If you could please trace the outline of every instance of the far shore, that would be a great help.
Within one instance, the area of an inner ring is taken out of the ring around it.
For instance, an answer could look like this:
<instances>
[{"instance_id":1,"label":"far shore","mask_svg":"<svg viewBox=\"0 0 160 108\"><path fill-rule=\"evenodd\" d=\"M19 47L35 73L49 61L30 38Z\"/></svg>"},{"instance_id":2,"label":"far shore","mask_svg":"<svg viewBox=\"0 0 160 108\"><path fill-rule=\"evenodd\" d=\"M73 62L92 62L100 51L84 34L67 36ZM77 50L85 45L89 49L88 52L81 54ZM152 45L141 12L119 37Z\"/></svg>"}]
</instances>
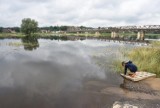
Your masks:
<instances>
[{"instance_id":1,"label":"far shore","mask_svg":"<svg viewBox=\"0 0 160 108\"><path fill-rule=\"evenodd\" d=\"M147 42L153 39L154 40L155 40L159 39L160 35L160 34L146 34L146 39L144 40L136 40L136 36L135 34L133 35L125 34L124 37L111 38L111 34L109 33L97 34L99 35L95 34L86 34L88 35L84 34L70 33L35 33L34 36L36 36L38 38L46 38L61 37L76 38L84 39L86 38L93 39L91 38L96 39L100 39L115 40L125 41L140 42ZM0 39L4 39L8 38L6 39L13 38L21 38L25 37L25 35L21 33L0 33Z\"/></svg>"}]
</instances>

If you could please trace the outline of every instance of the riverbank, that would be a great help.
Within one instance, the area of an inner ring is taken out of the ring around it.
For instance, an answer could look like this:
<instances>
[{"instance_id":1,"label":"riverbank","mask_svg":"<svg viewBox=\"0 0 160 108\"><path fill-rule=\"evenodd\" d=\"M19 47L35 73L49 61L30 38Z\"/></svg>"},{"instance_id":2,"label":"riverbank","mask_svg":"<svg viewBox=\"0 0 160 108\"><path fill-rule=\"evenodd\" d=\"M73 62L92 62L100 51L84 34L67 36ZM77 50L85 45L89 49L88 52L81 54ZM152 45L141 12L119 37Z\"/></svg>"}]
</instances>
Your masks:
<instances>
[{"instance_id":1,"label":"riverbank","mask_svg":"<svg viewBox=\"0 0 160 108\"><path fill-rule=\"evenodd\" d=\"M86 36L83 34L75 35L77 34L61 34L45 33L37 33L33 35L35 36L33 37L36 37L38 39L42 38L45 39L49 39L54 40L52 39L59 40L75 40L80 39L78 40L92 39L96 39L112 41L125 42L134 42L132 43L136 42L145 43L149 43L149 41L147 40L138 40L131 38L127 37L129 38L111 38L108 33L107 36L103 34L104 35L98 36L93 35L95 34L91 34L87 36ZM21 33L0 33L0 39L20 39L25 37L25 35Z\"/></svg>"},{"instance_id":2,"label":"riverbank","mask_svg":"<svg viewBox=\"0 0 160 108\"><path fill-rule=\"evenodd\" d=\"M25 37L25 35L21 33L0 33L0 38L20 38Z\"/></svg>"},{"instance_id":3,"label":"riverbank","mask_svg":"<svg viewBox=\"0 0 160 108\"><path fill-rule=\"evenodd\" d=\"M35 33L34 36L41 37L45 37L60 36L73 36L78 37L76 36L89 37L108 37L109 38L110 37L110 33L103 33L99 34L91 33L87 34L83 33L77 33L79 34L75 33ZM25 35L21 33L0 33L0 38L9 38L13 37L14 38L20 38L25 37Z\"/></svg>"},{"instance_id":4,"label":"riverbank","mask_svg":"<svg viewBox=\"0 0 160 108\"><path fill-rule=\"evenodd\" d=\"M35 33L34 35L38 37L45 37L60 36L73 36L78 37L76 36L81 37L98 37L111 38L111 33L86 33L88 34L84 33L68 33L62 32L64 33ZM25 37L25 35L21 33L0 33L0 38L20 38ZM135 40L137 36L137 34L133 33L120 33L120 37L126 39L131 40ZM153 39L158 39L160 38L160 34L153 34L149 33L144 35L146 35L146 38Z\"/></svg>"}]
</instances>

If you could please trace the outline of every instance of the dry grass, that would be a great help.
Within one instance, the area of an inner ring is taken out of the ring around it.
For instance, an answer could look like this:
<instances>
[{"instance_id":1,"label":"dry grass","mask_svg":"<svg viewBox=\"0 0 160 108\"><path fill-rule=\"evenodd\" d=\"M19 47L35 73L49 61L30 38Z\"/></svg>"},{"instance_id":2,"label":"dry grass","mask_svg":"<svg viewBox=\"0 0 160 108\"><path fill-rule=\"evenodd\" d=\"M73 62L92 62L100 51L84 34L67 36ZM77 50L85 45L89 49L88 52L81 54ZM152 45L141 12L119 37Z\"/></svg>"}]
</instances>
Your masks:
<instances>
[{"instance_id":1,"label":"dry grass","mask_svg":"<svg viewBox=\"0 0 160 108\"><path fill-rule=\"evenodd\" d=\"M151 47L150 46L148 47L141 47L135 48L128 52L127 51L127 55L128 59L132 60L138 67L139 70L144 71L151 72L157 74L158 77L160 77L160 42L152 42ZM114 65L116 65L116 71L121 72L123 72L123 69L121 65L121 61L116 61L115 60Z\"/></svg>"}]
</instances>

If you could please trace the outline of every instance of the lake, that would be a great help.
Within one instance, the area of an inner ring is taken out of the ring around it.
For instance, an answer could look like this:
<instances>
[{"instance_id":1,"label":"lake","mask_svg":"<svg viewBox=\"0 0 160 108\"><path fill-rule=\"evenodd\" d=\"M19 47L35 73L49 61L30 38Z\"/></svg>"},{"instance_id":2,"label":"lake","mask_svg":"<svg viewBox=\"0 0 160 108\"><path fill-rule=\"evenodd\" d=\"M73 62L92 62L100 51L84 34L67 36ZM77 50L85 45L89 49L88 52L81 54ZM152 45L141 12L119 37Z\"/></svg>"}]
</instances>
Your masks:
<instances>
[{"instance_id":1,"label":"lake","mask_svg":"<svg viewBox=\"0 0 160 108\"><path fill-rule=\"evenodd\" d=\"M143 82L139 83L134 83L130 81L125 81L118 73L114 71L112 64L114 60L119 59L123 59L121 53L121 49L129 49L134 47L138 47L145 44L136 43L134 44L115 41L111 41L91 39L80 40L54 39L33 39L32 41L20 39L1 39L0 42L0 108L111 108L115 101L126 102L142 106L150 107L159 105L159 91L155 91Z\"/></svg>"}]
</instances>

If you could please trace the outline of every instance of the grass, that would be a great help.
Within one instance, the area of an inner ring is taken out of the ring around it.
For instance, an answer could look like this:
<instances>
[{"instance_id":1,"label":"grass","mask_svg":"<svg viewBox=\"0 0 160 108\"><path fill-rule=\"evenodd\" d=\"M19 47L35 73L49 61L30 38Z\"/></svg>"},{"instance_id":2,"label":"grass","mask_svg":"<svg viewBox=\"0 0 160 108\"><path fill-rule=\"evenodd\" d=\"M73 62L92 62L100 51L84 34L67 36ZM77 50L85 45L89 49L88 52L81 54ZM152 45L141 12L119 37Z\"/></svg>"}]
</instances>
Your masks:
<instances>
[{"instance_id":1,"label":"grass","mask_svg":"<svg viewBox=\"0 0 160 108\"><path fill-rule=\"evenodd\" d=\"M89 34L85 33L66 33L66 36L83 36L87 37L85 36L96 37L102 37L106 36L107 37L111 37L111 33L102 33L98 34L94 33L87 33Z\"/></svg>"},{"instance_id":2,"label":"grass","mask_svg":"<svg viewBox=\"0 0 160 108\"><path fill-rule=\"evenodd\" d=\"M26 35L24 35L21 33L0 33L0 38L21 38L25 36Z\"/></svg>"},{"instance_id":3,"label":"grass","mask_svg":"<svg viewBox=\"0 0 160 108\"><path fill-rule=\"evenodd\" d=\"M45 37L60 36L83 36L87 37L85 36L94 37L111 37L111 33L102 33L98 34L94 33L90 33L86 34L87 33L36 33L33 35L36 35L38 37ZM20 38L25 37L25 35L21 33L0 33L0 38ZM127 32L129 33L125 32L127 33L121 33L120 31L119 35L120 37L129 38L136 38L137 36L137 34L135 33ZM156 39L160 38L160 34L146 34L146 38L149 38Z\"/></svg>"},{"instance_id":4,"label":"grass","mask_svg":"<svg viewBox=\"0 0 160 108\"><path fill-rule=\"evenodd\" d=\"M147 39L148 38L151 39L149 38L154 39L160 39L160 34L147 34L145 35Z\"/></svg>"},{"instance_id":5,"label":"grass","mask_svg":"<svg viewBox=\"0 0 160 108\"><path fill-rule=\"evenodd\" d=\"M160 41L151 41L151 46L154 47L158 47L159 49L160 45Z\"/></svg>"},{"instance_id":6,"label":"grass","mask_svg":"<svg viewBox=\"0 0 160 108\"><path fill-rule=\"evenodd\" d=\"M158 41L154 41L156 42L153 42L152 41L151 46L145 47L141 47L135 48L127 52L125 52L125 53L129 60L133 61L138 67L138 70L143 71L152 72L150 73L154 73L158 76L156 77L160 77L160 65L159 67L160 61L160 42ZM115 67L116 65L115 70L119 72L123 72L124 71L122 65L121 67L121 62L122 61L118 60L114 62Z\"/></svg>"},{"instance_id":7,"label":"grass","mask_svg":"<svg viewBox=\"0 0 160 108\"><path fill-rule=\"evenodd\" d=\"M37 33L33 34L36 35L38 37L46 37L57 36L61 35L59 36L95 36L96 37L101 36L105 36L109 37L112 35L109 33L103 33L99 34L91 33L86 34L84 33L77 33L79 34L75 33ZM20 33L0 33L0 38L13 38L11 37L15 38L13 37L21 38L25 36L24 34Z\"/></svg>"}]
</instances>

